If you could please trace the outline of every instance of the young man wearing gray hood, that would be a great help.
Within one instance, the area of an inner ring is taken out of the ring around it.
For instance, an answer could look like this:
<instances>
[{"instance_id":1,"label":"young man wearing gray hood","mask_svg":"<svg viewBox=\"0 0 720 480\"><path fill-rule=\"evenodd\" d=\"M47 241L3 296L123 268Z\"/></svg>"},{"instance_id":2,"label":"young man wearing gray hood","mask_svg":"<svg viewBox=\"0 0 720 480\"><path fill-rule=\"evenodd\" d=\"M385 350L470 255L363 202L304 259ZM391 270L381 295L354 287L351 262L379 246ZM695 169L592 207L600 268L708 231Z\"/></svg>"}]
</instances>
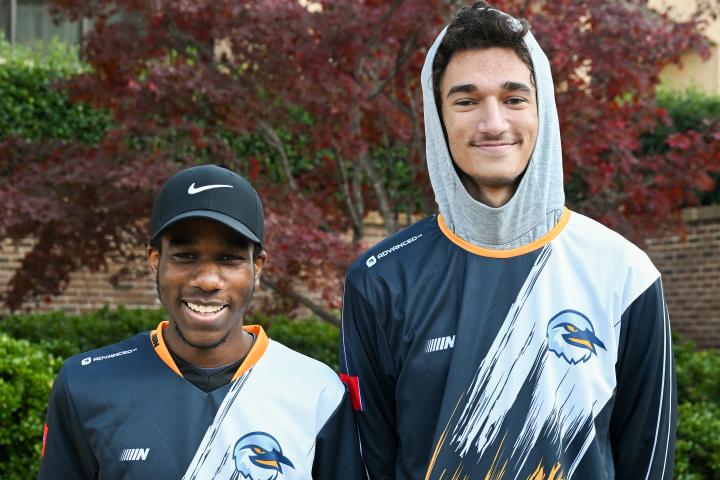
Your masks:
<instances>
[{"instance_id":1,"label":"young man wearing gray hood","mask_svg":"<svg viewBox=\"0 0 720 480\"><path fill-rule=\"evenodd\" d=\"M393 235L365 253L348 271L344 295L341 355L342 378L351 387L366 468L371 479L663 479L672 477L676 400L669 323L659 274L643 251L596 222L564 207L560 135L549 63L524 22L481 3L462 9L430 48L422 73L428 169L440 212Z\"/></svg>"}]
</instances>

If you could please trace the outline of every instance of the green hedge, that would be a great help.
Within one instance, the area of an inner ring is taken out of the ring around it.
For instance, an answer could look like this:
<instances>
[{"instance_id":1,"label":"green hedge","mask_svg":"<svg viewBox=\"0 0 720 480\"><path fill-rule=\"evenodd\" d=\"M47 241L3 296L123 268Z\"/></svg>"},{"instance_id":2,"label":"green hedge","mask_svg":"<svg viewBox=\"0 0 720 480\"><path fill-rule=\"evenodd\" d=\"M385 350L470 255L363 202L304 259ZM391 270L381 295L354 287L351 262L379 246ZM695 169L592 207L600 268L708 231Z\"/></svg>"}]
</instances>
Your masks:
<instances>
[{"instance_id":1,"label":"green hedge","mask_svg":"<svg viewBox=\"0 0 720 480\"><path fill-rule=\"evenodd\" d=\"M41 452L43 427L45 411L52 382L61 362L38 346L24 340L16 340L5 334L0 334L0 478L7 480L26 480L35 477Z\"/></svg>"},{"instance_id":2,"label":"green hedge","mask_svg":"<svg viewBox=\"0 0 720 480\"><path fill-rule=\"evenodd\" d=\"M677 434L675 476L676 480L694 480L719 478L720 474L720 354L716 351L697 351L693 343L680 341L676 337L674 351L675 355L679 405L678 410L678 429Z\"/></svg>"},{"instance_id":3,"label":"green hedge","mask_svg":"<svg viewBox=\"0 0 720 480\"><path fill-rule=\"evenodd\" d=\"M53 82L82 72L85 67L79 62L77 50L57 42L51 43L45 55L36 50L21 46L13 46L0 38L0 140L9 135L16 135L29 139L76 139L84 143L94 144L101 140L110 124L110 116L108 112L95 109L83 103L72 103L65 92L53 88Z\"/></svg>"},{"instance_id":4,"label":"green hedge","mask_svg":"<svg viewBox=\"0 0 720 480\"><path fill-rule=\"evenodd\" d=\"M34 478L39 459L44 413L52 379L61 364L61 359L83 351L113 343L156 326L165 316L162 311L103 308L90 314L81 316L52 313L8 316L0 320L0 479L15 479ZM679 405L675 474L677 480L715 479L720 470L720 354L716 351L698 351L693 344L676 339L675 350ZM269 317L259 313L248 317L245 322L262 324L272 339L336 368L339 333L337 328L318 319L292 320L282 316Z\"/></svg>"},{"instance_id":5,"label":"green hedge","mask_svg":"<svg viewBox=\"0 0 720 480\"><path fill-rule=\"evenodd\" d=\"M42 345L45 350L58 358L65 359L78 353L111 344L140 332L155 328L163 318L163 312L154 310L129 310L122 307L112 310L107 307L86 315L69 315L58 312L8 316L0 321L0 331L15 338L24 339L36 344Z\"/></svg>"}]
</instances>

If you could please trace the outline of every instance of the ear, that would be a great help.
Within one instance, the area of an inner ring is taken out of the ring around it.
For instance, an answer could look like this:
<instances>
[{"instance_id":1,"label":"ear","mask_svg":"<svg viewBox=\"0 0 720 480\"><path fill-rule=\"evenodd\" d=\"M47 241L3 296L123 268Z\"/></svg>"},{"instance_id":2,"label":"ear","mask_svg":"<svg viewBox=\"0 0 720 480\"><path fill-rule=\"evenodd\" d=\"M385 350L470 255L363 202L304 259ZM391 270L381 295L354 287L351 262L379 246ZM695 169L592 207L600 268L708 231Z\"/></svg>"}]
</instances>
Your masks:
<instances>
[{"instance_id":1,"label":"ear","mask_svg":"<svg viewBox=\"0 0 720 480\"><path fill-rule=\"evenodd\" d=\"M160 257L160 251L152 246L148 245L147 248L148 259L150 267L153 273L157 273Z\"/></svg>"},{"instance_id":2,"label":"ear","mask_svg":"<svg viewBox=\"0 0 720 480\"><path fill-rule=\"evenodd\" d=\"M267 260L267 252L263 249L255 254L254 262L255 266L255 287L259 286L262 270L266 260Z\"/></svg>"}]
</instances>

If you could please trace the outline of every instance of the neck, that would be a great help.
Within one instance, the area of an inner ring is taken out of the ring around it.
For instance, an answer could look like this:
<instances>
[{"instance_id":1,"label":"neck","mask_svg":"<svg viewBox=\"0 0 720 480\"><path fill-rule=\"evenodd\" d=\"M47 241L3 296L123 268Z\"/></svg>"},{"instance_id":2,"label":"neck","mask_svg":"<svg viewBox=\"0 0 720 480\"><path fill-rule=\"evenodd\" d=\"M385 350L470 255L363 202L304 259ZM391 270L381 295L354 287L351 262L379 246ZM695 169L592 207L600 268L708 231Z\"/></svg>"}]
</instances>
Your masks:
<instances>
[{"instance_id":1,"label":"neck","mask_svg":"<svg viewBox=\"0 0 720 480\"><path fill-rule=\"evenodd\" d=\"M171 320L169 325L163 332L163 337L169 349L175 354L194 366L200 368L214 368L231 364L246 356L252 347L253 343L253 336L242 329L242 323L238 322L237 326L232 328L221 342L208 348L202 348L192 345L185 340L180 332Z\"/></svg>"},{"instance_id":2,"label":"neck","mask_svg":"<svg viewBox=\"0 0 720 480\"><path fill-rule=\"evenodd\" d=\"M463 173L460 178L463 185L472 198L480 202L489 207L498 208L508 203L514 194L517 188L517 184L495 187L480 184Z\"/></svg>"}]
</instances>

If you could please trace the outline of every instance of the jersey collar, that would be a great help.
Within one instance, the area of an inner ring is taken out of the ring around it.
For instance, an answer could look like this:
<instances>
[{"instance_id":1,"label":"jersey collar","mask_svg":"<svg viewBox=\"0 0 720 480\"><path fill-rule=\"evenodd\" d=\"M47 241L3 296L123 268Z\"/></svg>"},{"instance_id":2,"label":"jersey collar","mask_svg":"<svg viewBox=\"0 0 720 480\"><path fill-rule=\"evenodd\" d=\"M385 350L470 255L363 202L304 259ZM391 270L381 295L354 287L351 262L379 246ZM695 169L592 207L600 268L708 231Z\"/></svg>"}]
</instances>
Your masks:
<instances>
[{"instance_id":1,"label":"jersey collar","mask_svg":"<svg viewBox=\"0 0 720 480\"><path fill-rule=\"evenodd\" d=\"M260 325L244 325L242 329L255 335L255 341L244 360L239 366L232 378L233 381L240 377L256 364L266 351L269 341L269 339L263 329ZM182 377L181 373L168 349L163 337L163 330L168 327L170 321L162 321L155 330L150 332L150 340L155 352L162 361L172 370L178 375Z\"/></svg>"}]
</instances>

